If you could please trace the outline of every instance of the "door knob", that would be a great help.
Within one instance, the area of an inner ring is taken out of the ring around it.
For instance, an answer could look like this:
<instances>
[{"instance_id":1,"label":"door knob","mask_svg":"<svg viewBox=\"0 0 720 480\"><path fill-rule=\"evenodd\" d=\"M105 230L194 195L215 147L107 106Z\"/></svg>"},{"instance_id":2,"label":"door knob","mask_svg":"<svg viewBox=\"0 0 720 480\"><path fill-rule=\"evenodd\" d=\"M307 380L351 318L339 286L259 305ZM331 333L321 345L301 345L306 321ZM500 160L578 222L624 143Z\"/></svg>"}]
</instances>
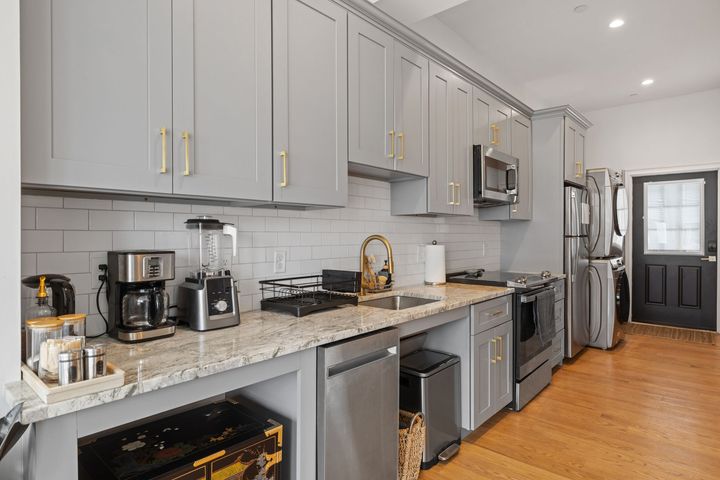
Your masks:
<instances>
[{"instance_id":1,"label":"door knob","mask_svg":"<svg viewBox=\"0 0 720 480\"><path fill-rule=\"evenodd\" d=\"M714 263L717 262L717 257L715 256L710 256L706 257L701 257L701 259L700 260Z\"/></svg>"}]
</instances>

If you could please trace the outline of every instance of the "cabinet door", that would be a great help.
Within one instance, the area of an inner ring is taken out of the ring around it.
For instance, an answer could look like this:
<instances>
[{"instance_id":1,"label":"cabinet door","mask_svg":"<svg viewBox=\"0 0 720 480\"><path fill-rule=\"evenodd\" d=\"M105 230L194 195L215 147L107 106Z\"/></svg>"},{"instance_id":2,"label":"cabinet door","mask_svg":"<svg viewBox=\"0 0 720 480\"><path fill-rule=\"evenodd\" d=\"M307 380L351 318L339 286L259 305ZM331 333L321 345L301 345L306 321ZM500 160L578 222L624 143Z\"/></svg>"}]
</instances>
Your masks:
<instances>
[{"instance_id":1,"label":"cabinet door","mask_svg":"<svg viewBox=\"0 0 720 480\"><path fill-rule=\"evenodd\" d=\"M491 329L472 337L471 369L472 373L471 398L471 422L473 429L477 428L493 415L497 397L496 390L496 370L497 346L496 329Z\"/></svg>"},{"instance_id":2,"label":"cabinet door","mask_svg":"<svg viewBox=\"0 0 720 480\"><path fill-rule=\"evenodd\" d=\"M577 124L569 118L564 118L564 161L565 181L576 183L578 183L576 151L576 136L579 128Z\"/></svg>"},{"instance_id":3,"label":"cabinet door","mask_svg":"<svg viewBox=\"0 0 720 480\"><path fill-rule=\"evenodd\" d=\"M273 0L273 50L274 200L279 202L333 206L345 206L347 200L347 12L335 3L328 0Z\"/></svg>"},{"instance_id":4,"label":"cabinet door","mask_svg":"<svg viewBox=\"0 0 720 480\"><path fill-rule=\"evenodd\" d=\"M490 111L490 128L491 140L490 145L505 153L511 154L511 122L512 112L510 107L497 100L493 99Z\"/></svg>"},{"instance_id":5,"label":"cabinet door","mask_svg":"<svg viewBox=\"0 0 720 480\"><path fill-rule=\"evenodd\" d=\"M394 41L392 37L376 27L354 15L350 14L348 18L348 35L349 161L370 166L393 169L395 160L395 139L393 111L393 70L394 66L393 47Z\"/></svg>"},{"instance_id":6,"label":"cabinet door","mask_svg":"<svg viewBox=\"0 0 720 480\"><path fill-rule=\"evenodd\" d=\"M21 1L22 63L22 180L24 184L52 185L65 187L158 193L172 193L170 133L172 125L172 63L171 0L66 0L58 3L48 0ZM166 130L166 142L164 170L161 128Z\"/></svg>"},{"instance_id":7,"label":"cabinet door","mask_svg":"<svg viewBox=\"0 0 720 480\"><path fill-rule=\"evenodd\" d=\"M452 83L451 98L452 111L451 134L453 142L452 154L453 162L453 180L455 184L456 194L454 213L458 215L473 215L474 210L472 192L472 90L471 85L455 76Z\"/></svg>"},{"instance_id":8,"label":"cabinet door","mask_svg":"<svg viewBox=\"0 0 720 480\"><path fill-rule=\"evenodd\" d=\"M428 192L428 212L450 214L454 212L457 192L453 178L454 174L453 169L454 164L452 154L453 141L451 132L453 115L451 101L453 85L453 75L447 70L433 63L430 67L430 173L427 184Z\"/></svg>"},{"instance_id":9,"label":"cabinet door","mask_svg":"<svg viewBox=\"0 0 720 480\"><path fill-rule=\"evenodd\" d=\"M180 194L220 197L232 199L272 200L272 146L271 5L266 0L173 0L173 58L174 192Z\"/></svg>"},{"instance_id":10,"label":"cabinet door","mask_svg":"<svg viewBox=\"0 0 720 480\"><path fill-rule=\"evenodd\" d=\"M473 118L473 144L487 146L491 144L492 138L490 114L494 100L491 96L481 89L477 87L473 87L473 98L472 102Z\"/></svg>"},{"instance_id":11,"label":"cabinet door","mask_svg":"<svg viewBox=\"0 0 720 480\"><path fill-rule=\"evenodd\" d=\"M399 171L425 177L429 174L428 159L428 59L399 42L395 42L394 49L395 62L394 75L395 88L394 93L395 130L396 142L395 168Z\"/></svg>"},{"instance_id":12,"label":"cabinet door","mask_svg":"<svg viewBox=\"0 0 720 480\"><path fill-rule=\"evenodd\" d=\"M495 365L495 395L493 413L496 413L512 402L513 398L514 379L513 362L513 337L512 332L513 322L509 321L499 326L494 329L494 333L497 344L497 361Z\"/></svg>"},{"instance_id":13,"label":"cabinet door","mask_svg":"<svg viewBox=\"0 0 720 480\"><path fill-rule=\"evenodd\" d=\"M510 206L510 219L515 220L532 220L533 187L532 182L533 181L531 149L531 124L529 119L516 112L513 112L512 127L512 156L518 158L518 202Z\"/></svg>"},{"instance_id":14,"label":"cabinet door","mask_svg":"<svg viewBox=\"0 0 720 480\"><path fill-rule=\"evenodd\" d=\"M585 152L586 130L580 127L578 127L576 131L575 140L575 170L576 180L578 183L585 184Z\"/></svg>"}]
</instances>

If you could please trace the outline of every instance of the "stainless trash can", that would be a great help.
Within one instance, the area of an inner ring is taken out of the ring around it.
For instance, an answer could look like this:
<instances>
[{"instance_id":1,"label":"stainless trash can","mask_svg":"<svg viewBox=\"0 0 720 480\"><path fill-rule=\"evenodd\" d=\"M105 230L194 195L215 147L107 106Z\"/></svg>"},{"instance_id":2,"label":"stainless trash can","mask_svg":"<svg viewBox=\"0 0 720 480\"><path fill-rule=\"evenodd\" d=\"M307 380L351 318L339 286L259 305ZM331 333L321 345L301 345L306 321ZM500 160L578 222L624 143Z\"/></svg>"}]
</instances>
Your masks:
<instances>
[{"instance_id":1,"label":"stainless trash can","mask_svg":"<svg viewBox=\"0 0 720 480\"><path fill-rule=\"evenodd\" d=\"M400 409L412 412L423 412L426 424L426 441L423 456L422 469L428 469L439 461L444 461L452 457L459 449L461 438L460 360L458 356L426 349L421 349L404 356L400 359Z\"/></svg>"}]
</instances>

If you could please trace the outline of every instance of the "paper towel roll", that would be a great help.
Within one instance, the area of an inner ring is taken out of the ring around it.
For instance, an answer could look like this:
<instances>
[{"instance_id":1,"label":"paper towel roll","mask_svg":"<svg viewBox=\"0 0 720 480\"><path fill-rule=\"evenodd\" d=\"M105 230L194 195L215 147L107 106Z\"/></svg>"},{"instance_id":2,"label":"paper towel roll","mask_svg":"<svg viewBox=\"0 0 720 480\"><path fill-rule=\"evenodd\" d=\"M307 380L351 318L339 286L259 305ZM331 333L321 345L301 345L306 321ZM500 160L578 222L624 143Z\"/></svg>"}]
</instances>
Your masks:
<instances>
[{"instance_id":1,"label":"paper towel roll","mask_svg":"<svg viewBox=\"0 0 720 480\"><path fill-rule=\"evenodd\" d=\"M425 245L425 284L433 285L446 284L445 248L444 245L433 244L435 245Z\"/></svg>"}]
</instances>

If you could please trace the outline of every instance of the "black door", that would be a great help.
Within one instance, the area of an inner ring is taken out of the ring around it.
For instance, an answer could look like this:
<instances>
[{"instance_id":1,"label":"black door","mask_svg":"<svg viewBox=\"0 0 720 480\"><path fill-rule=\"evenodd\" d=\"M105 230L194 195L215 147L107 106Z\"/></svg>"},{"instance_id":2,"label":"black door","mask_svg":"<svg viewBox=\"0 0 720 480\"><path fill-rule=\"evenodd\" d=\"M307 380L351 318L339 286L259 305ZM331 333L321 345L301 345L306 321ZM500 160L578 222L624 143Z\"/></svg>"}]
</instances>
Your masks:
<instances>
[{"instance_id":1,"label":"black door","mask_svg":"<svg viewBox=\"0 0 720 480\"><path fill-rule=\"evenodd\" d=\"M695 173L637 177L633 181L633 271L633 296L632 309L633 321L716 331L717 275L717 172L699 172Z\"/></svg>"}]
</instances>

